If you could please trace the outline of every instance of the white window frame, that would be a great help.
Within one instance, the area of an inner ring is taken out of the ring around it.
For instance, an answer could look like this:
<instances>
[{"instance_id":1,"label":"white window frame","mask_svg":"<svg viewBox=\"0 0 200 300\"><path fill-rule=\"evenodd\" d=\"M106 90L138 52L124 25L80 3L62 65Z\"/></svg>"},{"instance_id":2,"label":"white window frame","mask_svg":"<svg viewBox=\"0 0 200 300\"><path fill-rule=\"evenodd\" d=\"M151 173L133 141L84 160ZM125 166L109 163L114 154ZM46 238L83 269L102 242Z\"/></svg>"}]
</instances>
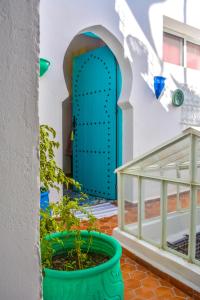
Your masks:
<instances>
[{"instance_id":1,"label":"white window frame","mask_svg":"<svg viewBox=\"0 0 200 300\"><path fill-rule=\"evenodd\" d=\"M191 42L192 43L200 46L200 41L199 41L192 37L181 33L170 29L166 27L164 27L163 32L163 37L165 32L166 33L179 37L183 39L183 50L181 54L181 60L183 64L178 65L176 66L187 68L198 71L200 71L199 69L196 69L187 67L187 46L186 48L187 42ZM167 62L163 61L165 62L163 63L169 63ZM169 64L173 64L173 65L175 64L171 63Z\"/></svg>"}]
</instances>

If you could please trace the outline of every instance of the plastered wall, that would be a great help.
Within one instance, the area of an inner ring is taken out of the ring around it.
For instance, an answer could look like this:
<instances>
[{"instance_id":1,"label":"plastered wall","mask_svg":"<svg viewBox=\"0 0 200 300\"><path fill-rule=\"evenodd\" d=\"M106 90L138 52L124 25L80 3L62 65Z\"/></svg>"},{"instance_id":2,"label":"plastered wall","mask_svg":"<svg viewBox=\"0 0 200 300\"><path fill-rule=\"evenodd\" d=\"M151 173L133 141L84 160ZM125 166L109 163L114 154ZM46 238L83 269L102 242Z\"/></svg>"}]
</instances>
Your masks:
<instances>
[{"instance_id":1,"label":"plastered wall","mask_svg":"<svg viewBox=\"0 0 200 300\"><path fill-rule=\"evenodd\" d=\"M1 0L0 5L0 125L0 300L40 300L40 281L38 245L39 233L38 227L39 223L39 184L38 177L39 173L38 142L38 65L39 43L39 25L38 0L23 0L19 1L15 0Z\"/></svg>"},{"instance_id":2,"label":"plastered wall","mask_svg":"<svg viewBox=\"0 0 200 300\"><path fill-rule=\"evenodd\" d=\"M180 108L171 107L171 91L183 84L189 84L198 85L200 78L200 72L192 70L186 73L188 77L184 77L184 68L162 63L162 56L163 22L164 16L172 18L185 26L190 26L192 32L193 28L200 29L200 19L198 13L200 4L198 0L153 0L143 1L121 0L76 0L69 2L62 0L58 2L51 0L41 0L41 56L51 60L51 67L48 72L40 81L40 121L51 125L56 129L62 146L62 103L69 95L64 77L63 66L64 56L74 36L85 28L92 28L100 25L111 33L108 37L112 51L113 40L117 39L123 50L123 58L118 61L122 70L123 94L120 104L123 108L124 123L123 128L123 162L130 160L180 133L183 128L181 121ZM166 92L160 101L156 101L153 89L153 77L157 75L163 75L167 77L166 83L167 87ZM131 74L122 66L124 58L130 64ZM57 156L58 161L62 166L62 149ZM104 34L104 30L95 33Z\"/></svg>"}]
</instances>

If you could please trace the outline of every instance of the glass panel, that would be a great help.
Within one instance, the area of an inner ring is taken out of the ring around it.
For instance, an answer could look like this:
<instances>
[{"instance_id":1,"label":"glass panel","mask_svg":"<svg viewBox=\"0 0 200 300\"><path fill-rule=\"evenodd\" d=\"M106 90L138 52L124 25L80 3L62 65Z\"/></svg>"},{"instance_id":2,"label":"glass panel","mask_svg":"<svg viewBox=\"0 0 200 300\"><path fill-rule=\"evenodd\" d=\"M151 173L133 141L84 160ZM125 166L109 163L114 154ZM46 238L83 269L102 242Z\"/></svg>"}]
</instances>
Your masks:
<instances>
[{"instance_id":1,"label":"glass panel","mask_svg":"<svg viewBox=\"0 0 200 300\"><path fill-rule=\"evenodd\" d=\"M196 220L196 247L195 256L196 260L200 263L200 189L198 189L197 192L197 208L196 213L197 211Z\"/></svg>"},{"instance_id":2,"label":"glass panel","mask_svg":"<svg viewBox=\"0 0 200 300\"><path fill-rule=\"evenodd\" d=\"M162 177L172 179L178 179L189 180L190 176L189 168L190 162L189 164L190 158L190 135L180 140L160 150L156 151L150 155L140 160L131 166L132 167L127 168L135 173L145 175L143 176Z\"/></svg>"},{"instance_id":3,"label":"glass panel","mask_svg":"<svg viewBox=\"0 0 200 300\"><path fill-rule=\"evenodd\" d=\"M137 177L125 175L123 175L123 189L124 209L124 230L129 233L135 236L139 235L138 234L138 186L138 181Z\"/></svg>"},{"instance_id":4,"label":"glass panel","mask_svg":"<svg viewBox=\"0 0 200 300\"><path fill-rule=\"evenodd\" d=\"M199 70L200 68L200 45L195 44L187 41L187 66L188 68L197 69Z\"/></svg>"},{"instance_id":5,"label":"glass panel","mask_svg":"<svg viewBox=\"0 0 200 300\"><path fill-rule=\"evenodd\" d=\"M172 184L168 184L167 187L167 217L169 213L176 212L178 209L179 202L177 201L179 201L178 192L180 188L179 185Z\"/></svg>"},{"instance_id":6,"label":"glass panel","mask_svg":"<svg viewBox=\"0 0 200 300\"><path fill-rule=\"evenodd\" d=\"M167 62L178 65L183 65L183 38L178 37L174 35L168 33L164 33L163 38L163 59L166 63Z\"/></svg>"},{"instance_id":7,"label":"glass panel","mask_svg":"<svg viewBox=\"0 0 200 300\"><path fill-rule=\"evenodd\" d=\"M200 188L198 189L197 198L197 207L200 208Z\"/></svg>"},{"instance_id":8,"label":"glass panel","mask_svg":"<svg viewBox=\"0 0 200 300\"><path fill-rule=\"evenodd\" d=\"M167 246L175 251L179 252L185 255L189 254L188 253L189 226L190 224L190 191L189 187L182 185L168 184L167 189L167 224L166 228L167 238Z\"/></svg>"},{"instance_id":9,"label":"glass panel","mask_svg":"<svg viewBox=\"0 0 200 300\"><path fill-rule=\"evenodd\" d=\"M200 183L200 139L197 135L195 138L196 142L196 160L197 160L196 164L195 181L198 181L196 182Z\"/></svg>"},{"instance_id":10,"label":"glass panel","mask_svg":"<svg viewBox=\"0 0 200 300\"><path fill-rule=\"evenodd\" d=\"M143 179L142 182L142 196L144 208L144 219L142 223L142 237L143 239L159 246L160 244L161 238L161 228L160 207L160 197L161 185L160 181L151 180L147 180Z\"/></svg>"},{"instance_id":11,"label":"glass panel","mask_svg":"<svg viewBox=\"0 0 200 300\"><path fill-rule=\"evenodd\" d=\"M189 190L189 188L180 184L168 184L168 192L167 211L168 213L175 212L180 210L182 211L188 209L190 209Z\"/></svg>"}]
</instances>

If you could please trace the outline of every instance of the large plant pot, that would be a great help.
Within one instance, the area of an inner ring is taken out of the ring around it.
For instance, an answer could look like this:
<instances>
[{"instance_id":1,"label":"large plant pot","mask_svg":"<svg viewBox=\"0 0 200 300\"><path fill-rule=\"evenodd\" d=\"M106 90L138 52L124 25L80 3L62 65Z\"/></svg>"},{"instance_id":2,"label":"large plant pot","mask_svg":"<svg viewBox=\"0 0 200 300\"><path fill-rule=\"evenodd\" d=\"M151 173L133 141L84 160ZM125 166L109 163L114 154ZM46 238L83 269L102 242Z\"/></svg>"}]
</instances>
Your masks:
<instances>
[{"instance_id":1,"label":"large plant pot","mask_svg":"<svg viewBox=\"0 0 200 300\"><path fill-rule=\"evenodd\" d=\"M120 266L120 259L122 252L120 244L113 238L102 233L94 232L89 233L86 231L81 231L82 238L87 241L91 234L93 238L93 242L90 250L97 253L104 253L112 257L106 262L98 266L84 270L70 271L60 271L44 268L43 287L43 299L46 300L116 300L124 300L124 286ZM74 246L74 232L67 235L63 233L57 233L46 237L50 240L57 238L61 238L63 241L65 249L72 249ZM58 243L54 242L53 247L58 253L62 249L62 245Z\"/></svg>"}]
</instances>

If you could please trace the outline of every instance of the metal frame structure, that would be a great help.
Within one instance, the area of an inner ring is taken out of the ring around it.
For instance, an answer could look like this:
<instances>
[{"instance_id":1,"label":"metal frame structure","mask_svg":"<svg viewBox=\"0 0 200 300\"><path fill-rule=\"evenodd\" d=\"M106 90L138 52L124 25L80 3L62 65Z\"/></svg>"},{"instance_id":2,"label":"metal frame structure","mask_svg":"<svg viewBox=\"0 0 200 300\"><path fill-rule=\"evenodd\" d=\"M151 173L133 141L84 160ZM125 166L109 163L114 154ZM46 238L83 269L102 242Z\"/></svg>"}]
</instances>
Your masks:
<instances>
[{"instance_id":1,"label":"metal frame structure","mask_svg":"<svg viewBox=\"0 0 200 300\"><path fill-rule=\"evenodd\" d=\"M200 132L194 129L190 128L186 130L179 136L155 149L117 169L116 171L118 180L118 190L119 226L120 230L133 234L130 230L126 230L124 222L125 214L124 185L124 176L130 176L137 179L137 187L138 193L137 198L137 210L138 218L137 223L138 228L136 238L147 241L147 242L164 250L172 253L180 257L184 258L189 262L200 266L200 261L195 258L196 244L197 207L198 205L197 197L198 189L200 192L200 179L197 171L200 166ZM177 186L177 191L176 208L177 212L183 211L180 204L179 194L180 192L179 187L183 185L186 186L190 193L190 207L184 210L184 211L188 210L190 217L188 255L176 251L168 246L167 241L167 217L168 213L167 208L167 203L168 199L167 188L169 184L173 184ZM161 230L160 243L158 244L151 241L143 235L144 214L143 180L146 179L160 183L160 210ZM165 176L164 173L166 169L174 169L176 172L176 178L170 178L170 176ZM182 179L180 172L182 170L188 170L188 177ZM157 170L160 172L160 176L154 175L151 174L151 170Z\"/></svg>"}]
</instances>

